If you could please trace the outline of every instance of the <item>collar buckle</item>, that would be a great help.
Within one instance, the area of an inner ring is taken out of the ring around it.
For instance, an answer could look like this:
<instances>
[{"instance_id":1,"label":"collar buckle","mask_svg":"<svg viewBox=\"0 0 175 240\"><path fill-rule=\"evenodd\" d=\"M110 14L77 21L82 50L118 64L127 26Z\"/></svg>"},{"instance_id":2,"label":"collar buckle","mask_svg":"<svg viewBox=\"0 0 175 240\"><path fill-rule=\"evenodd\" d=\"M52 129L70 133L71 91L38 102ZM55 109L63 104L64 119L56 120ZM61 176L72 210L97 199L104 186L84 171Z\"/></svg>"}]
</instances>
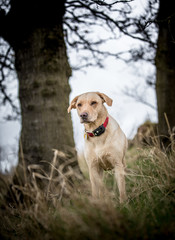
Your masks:
<instances>
[{"instance_id":1,"label":"collar buckle","mask_svg":"<svg viewBox=\"0 0 175 240\"><path fill-rule=\"evenodd\" d=\"M104 124L101 125L93 131L93 133L95 136L99 136L103 133L105 132L105 127L102 125Z\"/></svg>"}]
</instances>

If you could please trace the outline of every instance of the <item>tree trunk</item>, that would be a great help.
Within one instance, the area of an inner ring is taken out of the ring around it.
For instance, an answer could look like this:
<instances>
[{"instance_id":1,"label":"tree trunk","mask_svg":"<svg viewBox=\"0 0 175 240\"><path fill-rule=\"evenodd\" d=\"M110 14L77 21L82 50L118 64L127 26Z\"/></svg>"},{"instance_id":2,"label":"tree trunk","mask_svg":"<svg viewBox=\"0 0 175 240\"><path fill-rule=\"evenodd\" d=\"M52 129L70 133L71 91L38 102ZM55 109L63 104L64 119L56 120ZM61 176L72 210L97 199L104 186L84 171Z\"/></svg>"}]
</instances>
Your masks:
<instances>
[{"instance_id":1,"label":"tree trunk","mask_svg":"<svg viewBox=\"0 0 175 240\"><path fill-rule=\"evenodd\" d=\"M19 82L19 96L21 105L22 125L21 139L22 143L22 147L24 154L24 158L27 163L27 165L33 163L37 163L41 160L51 161L52 157L52 149L54 148L62 150L64 145L74 146L71 122L70 116L67 114L68 98L70 91L68 83L68 79L71 73L67 58L61 25L48 29L44 28L36 29L24 43L15 52L16 66Z\"/></svg>"},{"instance_id":2,"label":"tree trunk","mask_svg":"<svg viewBox=\"0 0 175 240\"><path fill-rule=\"evenodd\" d=\"M170 125L171 131L175 125L175 25L174 6L174 2L171 0L163 1L165 0L159 0L160 4L158 16L158 20L159 30L157 46L156 61L157 76L156 83L157 102L158 106L158 116L159 124L158 122L159 133L165 141L163 142L166 143L166 139L169 135L167 123L164 115L166 114Z\"/></svg>"},{"instance_id":3,"label":"tree trunk","mask_svg":"<svg viewBox=\"0 0 175 240\"><path fill-rule=\"evenodd\" d=\"M21 107L22 124L21 139L21 143L23 154L22 158L24 159L26 167L31 164L40 163L41 160L47 161L51 161L53 157L52 149L65 150L65 146L74 147L73 134L70 115L67 114L67 108L69 104L69 97L70 89L68 81L71 74L71 70L69 65L64 41L62 24L63 24L64 7L65 1L57 1L25 0L11 0L11 8L4 21L4 29L1 28L4 39L8 41L15 51L15 65L19 81L19 95ZM49 164L45 164L45 170L48 170Z\"/></svg>"}]
</instances>

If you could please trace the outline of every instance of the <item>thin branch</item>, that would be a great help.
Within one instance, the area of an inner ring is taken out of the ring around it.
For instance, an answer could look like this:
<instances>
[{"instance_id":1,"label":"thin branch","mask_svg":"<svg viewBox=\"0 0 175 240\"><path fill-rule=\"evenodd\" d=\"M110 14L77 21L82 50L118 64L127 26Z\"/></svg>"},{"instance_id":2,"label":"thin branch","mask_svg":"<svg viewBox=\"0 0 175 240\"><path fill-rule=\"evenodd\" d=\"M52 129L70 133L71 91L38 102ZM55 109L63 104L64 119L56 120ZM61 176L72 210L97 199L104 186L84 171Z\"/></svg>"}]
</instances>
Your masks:
<instances>
[{"instance_id":1,"label":"thin branch","mask_svg":"<svg viewBox=\"0 0 175 240\"><path fill-rule=\"evenodd\" d=\"M154 105L149 102L144 98L144 94L140 95L142 94L137 94L139 93L135 90L137 89L131 90L126 89L126 90L123 91L124 94L129 97L135 100L136 101L141 103L151 108L152 108L152 109L157 111L157 109Z\"/></svg>"},{"instance_id":2,"label":"thin branch","mask_svg":"<svg viewBox=\"0 0 175 240\"><path fill-rule=\"evenodd\" d=\"M153 62L156 47L155 39L152 39L152 33L150 33L148 26L149 20L153 21L152 12L154 10L149 11L148 9L144 16L140 16L140 19L131 17L131 13L132 9L130 3L133 2L132 0L128 1L114 1L111 3L106 3L106 1L100 0L88 0L90 1L74 0L70 1L68 0L65 5L66 9L66 14L64 19L65 33L65 38L68 45L78 51L89 50L94 58L98 58L98 55L106 57L110 56L127 61L132 61L134 56L134 60L136 61L141 58L144 60L147 60ZM121 58L121 53L103 51L102 47L98 49L103 43L113 39L117 40L116 33L124 36L124 35L136 40L138 40L148 46L153 50L148 51L154 53L154 54L147 56L147 52L143 48L136 52L131 50L127 52L131 54L131 60L123 58ZM95 40L88 37L94 32L93 27L96 26L105 26L109 32L109 38L104 40ZM152 4L151 7L152 10Z\"/></svg>"},{"instance_id":3,"label":"thin branch","mask_svg":"<svg viewBox=\"0 0 175 240\"><path fill-rule=\"evenodd\" d=\"M4 106L7 102L11 107L16 116L12 118L12 116L7 116L6 118L9 120L18 118L19 114L20 114L19 109L14 103L14 102L11 96L7 91L7 87L5 83L10 72L12 73L14 70L14 63L12 55L12 49L9 45L7 48L7 45L5 46L1 43L2 46L4 51L0 54L0 90L2 94L2 103ZM6 48L6 52L5 50Z\"/></svg>"}]
</instances>

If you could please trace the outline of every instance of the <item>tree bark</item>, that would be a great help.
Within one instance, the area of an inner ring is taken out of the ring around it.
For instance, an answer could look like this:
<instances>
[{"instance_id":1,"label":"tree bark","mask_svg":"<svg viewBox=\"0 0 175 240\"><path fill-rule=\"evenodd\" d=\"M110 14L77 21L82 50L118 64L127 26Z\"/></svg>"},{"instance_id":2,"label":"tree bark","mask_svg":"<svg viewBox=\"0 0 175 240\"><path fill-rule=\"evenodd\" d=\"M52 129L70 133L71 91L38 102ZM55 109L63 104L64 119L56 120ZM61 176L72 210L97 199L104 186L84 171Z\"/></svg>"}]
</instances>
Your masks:
<instances>
[{"instance_id":1,"label":"tree bark","mask_svg":"<svg viewBox=\"0 0 175 240\"><path fill-rule=\"evenodd\" d=\"M174 4L172 0L163 1L165 0L159 0L160 4L159 8L158 19L159 32L158 36L156 58L156 67L157 71L156 88L157 99L158 111L158 116L159 124L158 122L159 133L165 141L163 142L166 143L166 139L169 135L168 127L167 123L165 119L165 113L168 119L171 131L175 125L175 17Z\"/></svg>"},{"instance_id":2,"label":"tree bark","mask_svg":"<svg viewBox=\"0 0 175 240\"><path fill-rule=\"evenodd\" d=\"M11 0L11 9L7 16L5 16L4 26L1 25L1 33L13 48L15 53L15 65L19 82L19 96L21 107L22 124L21 139L21 144L26 167L31 164L40 163L40 160L51 161L53 156L52 149L65 150L65 146L74 147L73 135L71 119L67 112L67 107L69 104L69 98L70 88L68 82L71 73L71 69L68 62L63 34L62 21L64 13L64 7L65 1L53 1L15 0ZM47 165L46 170L49 165Z\"/></svg>"},{"instance_id":3,"label":"tree bark","mask_svg":"<svg viewBox=\"0 0 175 240\"><path fill-rule=\"evenodd\" d=\"M21 105L22 127L21 138L25 161L27 161L27 165L32 163L36 163L43 159L48 161L52 159L52 149L55 148L61 150L64 145L74 146L71 122L70 117L67 113L68 99L70 91L68 83L68 79L71 73L67 58L61 26L57 26L48 29L44 28L36 29L24 43L20 48L15 51L16 66L19 82L19 96Z\"/></svg>"}]
</instances>

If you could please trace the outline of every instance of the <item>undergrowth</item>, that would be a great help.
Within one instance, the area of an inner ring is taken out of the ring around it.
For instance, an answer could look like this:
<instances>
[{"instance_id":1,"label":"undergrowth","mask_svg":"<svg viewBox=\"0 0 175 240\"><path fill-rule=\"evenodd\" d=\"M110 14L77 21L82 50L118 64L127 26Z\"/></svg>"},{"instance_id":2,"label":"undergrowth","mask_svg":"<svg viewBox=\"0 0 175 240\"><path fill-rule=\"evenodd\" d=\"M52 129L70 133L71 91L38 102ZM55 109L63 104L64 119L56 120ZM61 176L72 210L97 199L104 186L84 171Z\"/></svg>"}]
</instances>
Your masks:
<instances>
[{"instance_id":1,"label":"undergrowth","mask_svg":"<svg viewBox=\"0 0 175 240\"><path fill-rule=\"evenodd\" d=\"M123 205L119 204L117 187L113 180L113 173L108 171L105 175L105 181L110 193L103 199L96 200L91 197L89 180L68 166L64 172L64 164L57 167L56 163L59 157L66 158L65 154L55 150L53 160L51 166L51 171L49 175L43 175L38 172L39 167L36 165L31 165L28 169L31 174L31 181L21 185L12 183L9 186L8 179L1 177L0 212L0 229L1 239L21 239L25 240L34 239L50 240L59 239L87 240L108 239L175 239L175 152L173 148L171 152L167 153L156 146L140 148L133 148L128 151L127 158L126 183L128 199ZM44 190L39 187L38 183L38 179L46 181L46 186Z\"/></svg>"}]
</instances>

